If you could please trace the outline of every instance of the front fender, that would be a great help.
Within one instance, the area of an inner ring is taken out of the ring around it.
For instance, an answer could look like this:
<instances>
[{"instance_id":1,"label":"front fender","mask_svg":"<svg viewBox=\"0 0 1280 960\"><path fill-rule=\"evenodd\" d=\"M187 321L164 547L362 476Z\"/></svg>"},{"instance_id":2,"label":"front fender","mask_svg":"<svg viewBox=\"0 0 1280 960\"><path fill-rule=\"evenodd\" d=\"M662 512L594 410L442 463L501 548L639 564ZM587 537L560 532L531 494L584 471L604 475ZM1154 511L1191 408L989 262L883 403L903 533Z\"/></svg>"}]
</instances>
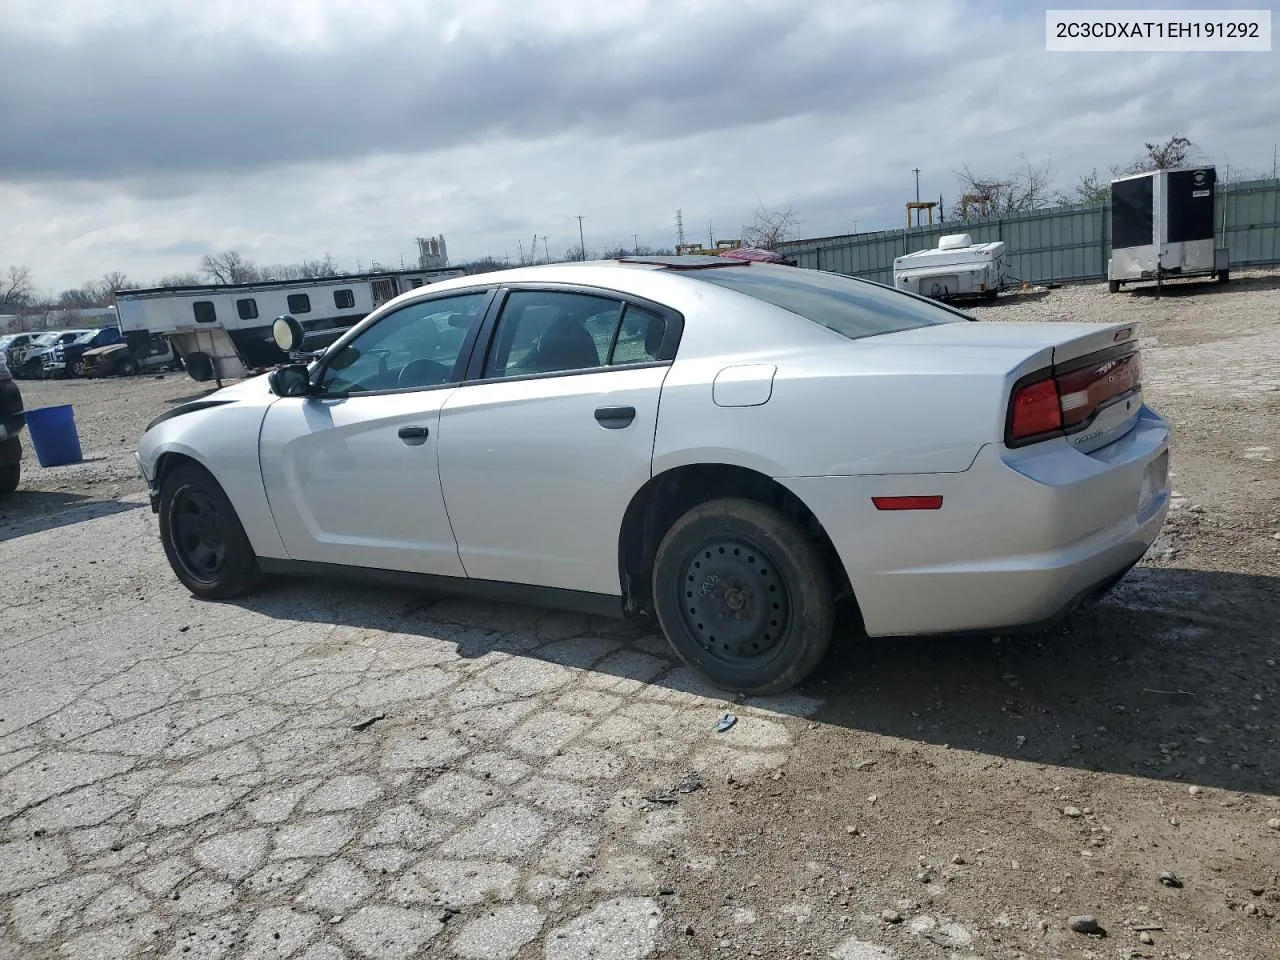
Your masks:
<instances>
[{"instance_id":1,"label":"front fender","mask_svg":"<svg viewBox=\"0 0 1280 960\"><path fill-rule=\"evenodd\" d=\"M261 557L284 558L288 557L271 514L262 480L259 456L259 435L264 416L274 398L270 394L208 406L199 406L175 416L167 416L152 425L140 440L137 455L140 469L152 492L153 498L157 497L165 473L182 460L194 461L210 473L226 493L257 555Z\"/></svg>"}]
</instances>

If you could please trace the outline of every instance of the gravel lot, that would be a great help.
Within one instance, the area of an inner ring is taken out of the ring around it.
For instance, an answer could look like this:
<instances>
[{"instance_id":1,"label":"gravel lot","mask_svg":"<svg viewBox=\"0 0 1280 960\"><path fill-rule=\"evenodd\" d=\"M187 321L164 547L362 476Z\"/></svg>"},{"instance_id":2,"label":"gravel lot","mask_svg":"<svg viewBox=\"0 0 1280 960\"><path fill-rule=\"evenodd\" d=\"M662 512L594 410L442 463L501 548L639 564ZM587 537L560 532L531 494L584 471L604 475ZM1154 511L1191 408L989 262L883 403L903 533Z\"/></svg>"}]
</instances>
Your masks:
<instances>
[{"instance_id":1,"label":"gravel lot","mask_svg":"<svg viewBox=\"0 0 1280 960\"><path fill-rule=\"evenodd\" d=\"M42 471L29 453L21 491L0 506L0 957L611 958L672 957L999 958L1273 958L1280 955L1280 528L1280 275L1257 273L1214 284L1108 296L1104 285L1054 289L975 308L986 320L1142 320L1147 399L1174 424L1175 511L1150 556L1102 603L1049 633L1022 639L839 641L810 686L789 696L734 704L679 667L661 639L630 626L536 610L342 586L282 582L241 603L196 603L168 571L131 457L138 434L158 411L206 391L185 377L21 384L28 407L73 402L87 461ZM1092 914L1106 935L1072 932L1069 917ZM725 734L713 729L726 709L740 718ZM674 789L693 770L701 788Z\"/></svg>"}]
</instances>

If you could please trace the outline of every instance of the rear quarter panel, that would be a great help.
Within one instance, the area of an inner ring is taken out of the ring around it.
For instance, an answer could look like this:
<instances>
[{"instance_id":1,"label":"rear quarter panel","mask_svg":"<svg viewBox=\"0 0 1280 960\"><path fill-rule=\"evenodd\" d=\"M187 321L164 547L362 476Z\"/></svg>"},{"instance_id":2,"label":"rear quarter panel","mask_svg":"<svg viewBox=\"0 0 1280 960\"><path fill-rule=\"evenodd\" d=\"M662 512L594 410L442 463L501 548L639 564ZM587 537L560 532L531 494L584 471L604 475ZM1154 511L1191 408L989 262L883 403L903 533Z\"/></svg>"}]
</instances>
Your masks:
<instances>
[{"instance_id":1,"label":"rear quarter panel","mask_svg":"<svg viewBox=\"0 0 1280 960\"><path fill-rule=\"evenodd\" d=\"M833 334L821 351L807 349L675 362L664 384L654 454L654 474L689 463L733 463L774 477L829 476L960 472L969 468L983 444L1002 439L1009 387L1020 371L1033 364L1024 348L942 349L877 345L872 338L852 342ZM711 385L719 372L734 365L770 362L777 368L768 402L756 406L722 407L714 402Z\"/></svg>"}]
</instances>

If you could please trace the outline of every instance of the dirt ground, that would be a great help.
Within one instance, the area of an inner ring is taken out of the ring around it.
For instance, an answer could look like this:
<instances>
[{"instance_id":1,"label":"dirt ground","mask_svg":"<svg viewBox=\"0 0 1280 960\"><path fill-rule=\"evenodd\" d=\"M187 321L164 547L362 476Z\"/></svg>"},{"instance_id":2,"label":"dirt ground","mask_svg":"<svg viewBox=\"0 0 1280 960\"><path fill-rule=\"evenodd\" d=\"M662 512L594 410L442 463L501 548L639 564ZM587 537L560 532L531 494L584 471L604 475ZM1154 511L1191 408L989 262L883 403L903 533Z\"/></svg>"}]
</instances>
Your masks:
<instances>
[{"instance_id":1,"label":"dirt ground","mask_svg":"<svg viewBox=\"0 0 1280 960\"><path fill-rule=\"evenodd\" d=\"M1109 295L1101 284L1013 295L972 311L987 321L1070 320L1142 322L1145 398L1173 424L1174 506L1164 533L1143 562L1101 603L1046 633L1019 638L859 640L842 636L796 702L812 707L770 706L778 740L765 743L777 762L719 766L712 753L675 749L692 735L672 724L669 758L660 706L693 689L660 673L631 695L647 749L633 749L617 787L647 816L675 816L682 826L617 848L615 861L573 867L584 887L537 906L560 928L519 941L511 953L453 945L456 956L583 957L832 957L842 960L933 958L1276 958L1280 953L1280 366L1280 273L1252 272L1225 285L1191 284ZM113 521L152 525L131 453L148 420L171 405L209 392L180 373L160 378L20 383L28 407L72 402L87 461L42 471L28 448L20 492L0 505L5 601L39 588L44 611L75 605L89 578L110 575L106 567L77 567L56 544L79 536L85 556L148 555L128 589L138 591L127 616L145 620L155 610L203 610L162 577L158 547L141 547L141 527L117 543L90 539ZM392 594L380 603L410 611L395 629L446 640L475 617L499 618L513 637L544 635L545 613L521 608L423 608ZM0 887L0 911L13 911L0 933L0 956L75 955L77 918L40 941L25 934L15 885ZM244 614L269 621L320 621L338 614L326 589L302 585L286 595L288 615L260 605ZM451 956L442 935L401 954L354 937L323 954L310 933L313 956ZM164 954L170 921L158 921L155 941L90 941L87 956ZM646 805L636 797L689 767L703 769L703 789ZM11 650L45 638L30 615L0 631ZM35 747L0 725L0 761ZM689 709L752 711L701 690ZM571 917L575 903L603 932L585 941ZM661 640L624 634L620 642L659 657ZM10 841L18 843L23 809L0 810ZM8 656L0 679L8 694L24 686ZM1069 917L1094 915L1102 933L1073 932ZM24 561L78 573L27 576ZM234 945L253 941L248 912ZM592 871L610 874L610 882L593 888Z\"/></svg>"}]
</instances>

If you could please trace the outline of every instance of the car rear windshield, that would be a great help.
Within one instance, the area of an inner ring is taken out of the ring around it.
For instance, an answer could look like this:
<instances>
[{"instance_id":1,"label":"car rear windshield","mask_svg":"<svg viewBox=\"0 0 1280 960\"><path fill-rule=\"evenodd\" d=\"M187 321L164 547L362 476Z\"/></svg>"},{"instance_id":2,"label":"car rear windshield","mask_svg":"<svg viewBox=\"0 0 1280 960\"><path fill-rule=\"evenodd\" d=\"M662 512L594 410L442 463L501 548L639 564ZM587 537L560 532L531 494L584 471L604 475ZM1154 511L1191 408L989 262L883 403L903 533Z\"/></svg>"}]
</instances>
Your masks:
<instances>
[{"instance_id":1,"label":"car rear windshield","mask_svg":"<svg viewBox=\"0 0 1280 960\"><path fill-rule=\"evenodd\" d=\"M784 309L822 325L850 339L856 339L933 325L969 320L966 315L883 286L833 274L795 267L754 265L747 268L731 268L688 271L688 276L736 291Z\"/></svg>"}]
</instances>

